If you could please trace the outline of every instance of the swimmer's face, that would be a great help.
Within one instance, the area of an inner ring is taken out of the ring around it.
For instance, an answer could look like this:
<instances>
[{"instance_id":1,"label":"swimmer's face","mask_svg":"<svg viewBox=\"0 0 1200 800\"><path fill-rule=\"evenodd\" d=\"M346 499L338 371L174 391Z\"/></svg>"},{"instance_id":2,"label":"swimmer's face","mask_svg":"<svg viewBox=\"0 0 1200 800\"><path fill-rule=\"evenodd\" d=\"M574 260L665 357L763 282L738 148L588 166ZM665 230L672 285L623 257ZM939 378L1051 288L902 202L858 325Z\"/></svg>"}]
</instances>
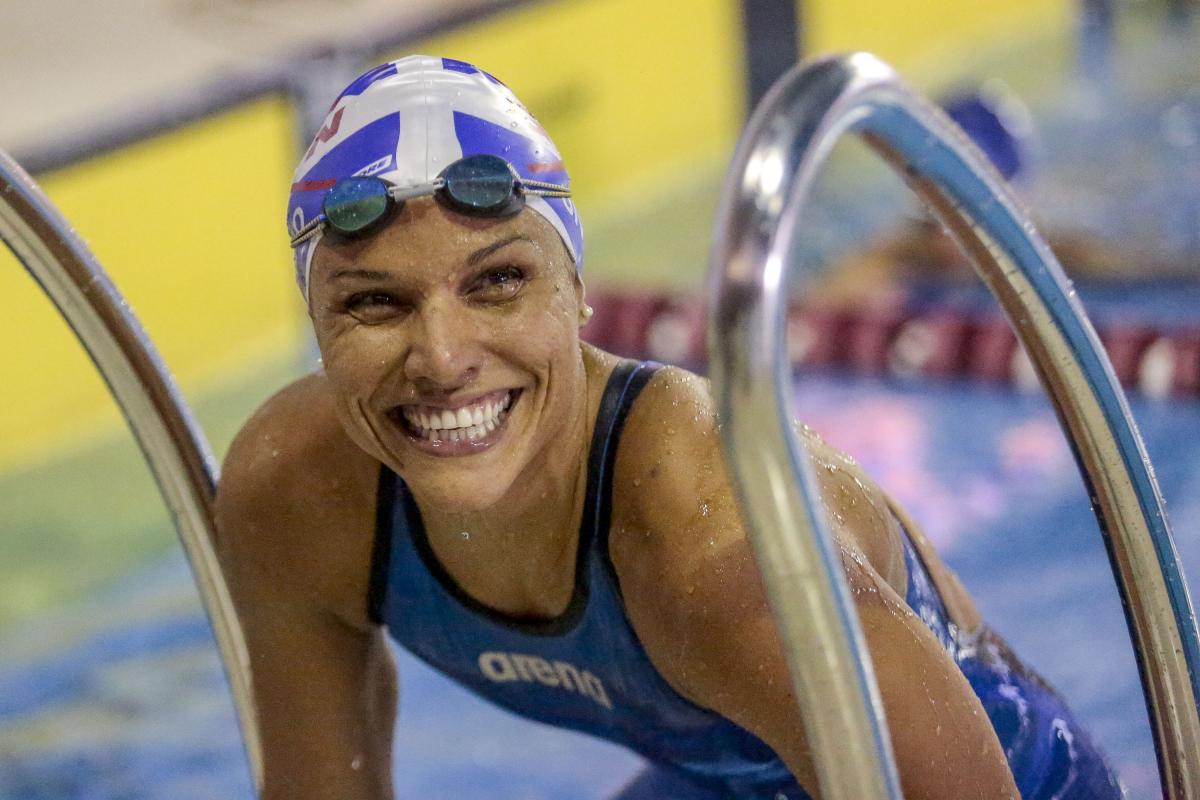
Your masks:
<instances>
[{"instance_id":1,"label":"swimmer's face","mask_svg":"<svg viewBox=\"0 0 1200 800\"><path fill-rule=\"evenodd\" d=\"M355 443L402 475L419 499L455 511L483 510L497 504L526 471L536 470L556 444L560 446L579 417L585 386L578 334L583 306L582 289L562 242L550 224L529 209L507 219L467 218L425 198L409 202L380 232L360 240L323 239L315 252L310 279L310 313L341 421Z\"/></svg>"}]
</instances>

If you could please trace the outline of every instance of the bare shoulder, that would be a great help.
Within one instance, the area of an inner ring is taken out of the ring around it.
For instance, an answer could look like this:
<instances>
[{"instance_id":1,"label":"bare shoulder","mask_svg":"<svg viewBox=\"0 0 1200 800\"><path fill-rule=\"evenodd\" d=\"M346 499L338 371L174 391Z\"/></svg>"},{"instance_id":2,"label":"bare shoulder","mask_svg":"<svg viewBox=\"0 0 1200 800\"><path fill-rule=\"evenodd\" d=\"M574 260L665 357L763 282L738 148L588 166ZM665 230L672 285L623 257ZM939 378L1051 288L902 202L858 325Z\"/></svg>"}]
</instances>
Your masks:
<instances>
[{"instance_id":1,"label":"bare shoulder","mask_svg":"<svg viewBox=\"0 0 1200 800\"><path fill-rule=\"evenodd\" d=\"M379 463L349 440L337 418L324 376L317 374L300 379L273 396L247 422L236 437L225 460L217 493L216 510L219 554L237 597L274 590L299 600L304 598L356 625L366 623L365 601L374 529L375 500Z\"/></svg>"},{"instance_id":2,"label":"bare shoulder","mask_svg":"<svg viewBox=\"0 0 1200 800\"><path fill-rule=\"evenodd\" d=\"M616 457L609 550L630 620L653 664L676 691L705 707L719 708L713 697L722 675L736 674L739 665L730 662L734 650L721 645L743 622L767 615L752 555L740 525L723 463L715 407L706 380L680 369L667 367L658 371L640 394L626 420Z\"/></svg>"},{"instance_id":3,"label":"bare shoulder","mask_svg":"<svg viewBox=\"0 0 1200 800\"><path fill-rule=\"evenodd\" d=\"M649 603L661 620L670 617L667 606L688 605L687 588L694 587L701 574L723 568L719 562L728 562L743 538L722 456L715 405L706 380L683 369L665 366L648 382L631 409L620 440L614 472L610 552L628 604Z\"/></svg>"},{"instance_id":4,"label":"bare shoulder","mask_svg":"<svg viewBox=\"0 0 1200 800\"><path fill-rule=\"evenodd\" d=\"M624 501L618 505L626 511L676 518L683 504L694 505L696 511L706 490L715 490L726 482L721 455L716 411L707 380L678 367L663 367L649 381L633 406L625 423L617 456L614 489L616 496Z\"/></svg>"},{"instance_id":5,"label":"bare shoulder","mask_svg":"<svg viewBox=\"0 0 1200 800\"><path fill-rule=\"evenodd\" d=\"M663 543L682 552L671 553L671 559L712 558L723 551L717 540L730 544L746 535L738 517L720 443L720 424L708 380L677 368L665 368L648 384L629 415L618 456L614 491L626 502L614 505L614 521L641 530L648 528L671 540ZM798 426L799 435L815 467L825 509L839 540L860 553L888 583L903 589L906 578L899 528L885 495L852 459L836 450L805 426ZM622 537L620 525L614 525L614 559L622 547L637 546L636 537Z\"/></svg>"},{"instance_id":6,"label":"bare shoulder","mask_svg":"<svg viewBox=\"0 0 1200 800\"><path fill-rule=\"evenodd\" d=\"M646 387L629 416L618 455L614 495L612 555L622 579L635 583L641 575L653 586L660 587L664 578L681 569L679 580L691 583L696 575L734 571L727 562L742 563L745 532L737 512L720 442L720 425L708 381L679 368L663 368ZM807 426L797 423L797 432L814 468L825 512L848 567L847 577L854 581L856 573L849 565L860 557L902 598L906 594L908 579L901 530L906 531L955 623L966 630L974 630L982 620L971 596L939 556L916 522L853 459L829 444ZM648 566L660 558L670 566L651 576Z\"/></svg>"}]
</instances>

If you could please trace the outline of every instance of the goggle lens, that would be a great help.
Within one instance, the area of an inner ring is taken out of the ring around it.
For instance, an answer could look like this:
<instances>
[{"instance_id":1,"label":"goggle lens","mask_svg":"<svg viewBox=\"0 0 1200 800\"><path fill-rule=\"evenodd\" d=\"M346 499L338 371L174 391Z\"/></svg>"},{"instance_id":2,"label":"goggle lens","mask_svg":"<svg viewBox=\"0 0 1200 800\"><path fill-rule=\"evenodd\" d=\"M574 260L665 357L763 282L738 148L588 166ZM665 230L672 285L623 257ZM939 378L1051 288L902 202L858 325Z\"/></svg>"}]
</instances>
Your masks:
<instances>
[{"instance_id":1,"label":"goggle lens","mask_svg":"<svg viewBox=\"0 0 1200 800\"><path fill-rule=\"evenodd\" d=\"M378 178L361 176L342 179L333 186L323 201L323 211L326 218L335 230L350 235L364 231L380 219L387 212L390 201L388 185Z\"/></svg>"},{"instance_id":2,"label":"goggle lens","mask_svg":"<svg viewBox=\"0 0 1200 800\"><path fill-rule=\"evenodd\" d=\"M501 158L486 154L482 154L462 159L450 165L442 174L445 193L460 209L469 213L496 213L505 211L514 198L516 191L516 179L507 163Z\"/></svg>"}]
</instances>

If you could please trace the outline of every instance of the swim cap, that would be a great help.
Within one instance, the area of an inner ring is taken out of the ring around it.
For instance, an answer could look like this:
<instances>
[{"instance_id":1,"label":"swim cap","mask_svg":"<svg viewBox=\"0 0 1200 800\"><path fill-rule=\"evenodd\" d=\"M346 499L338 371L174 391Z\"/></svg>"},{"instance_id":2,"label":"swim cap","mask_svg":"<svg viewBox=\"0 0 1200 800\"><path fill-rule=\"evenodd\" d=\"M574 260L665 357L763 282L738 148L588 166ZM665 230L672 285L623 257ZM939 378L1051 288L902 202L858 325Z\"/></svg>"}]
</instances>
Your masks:
<instances>
[{"instance_id":1,"label":"swim cap","mask_svg":"<svg viewBox=\"0 0 1200 800\"><path fill-rule=\"evenodd\" d=\"M357 78L338 96L295 172L288 204L288 232L293 235L308 222L320 215L324 196L335 181L351 175L376 176L398 185L429 184L448 164L467 156L489 153L509 162L521 178L569 186L569 178L559 153L546 132L506 86L489 74L466 62L426 56L410 56L375 67ZM525 195L526 206L546 219L557 230L578 270L582 268L583 242L581 223L571 199ZM294 248L297 281L307 301L309 272L319 235Z\"/></svg>"}]
</instances>

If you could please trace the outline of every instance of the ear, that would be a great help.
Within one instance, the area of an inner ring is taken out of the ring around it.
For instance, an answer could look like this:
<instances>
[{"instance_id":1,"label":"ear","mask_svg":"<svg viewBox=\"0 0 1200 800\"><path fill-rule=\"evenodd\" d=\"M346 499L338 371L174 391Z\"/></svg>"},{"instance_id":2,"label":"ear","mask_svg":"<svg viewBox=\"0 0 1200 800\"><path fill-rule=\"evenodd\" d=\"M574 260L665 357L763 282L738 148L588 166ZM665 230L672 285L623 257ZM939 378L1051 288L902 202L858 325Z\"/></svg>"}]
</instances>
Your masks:
<instances>
[{"instance_id":1,"label":"ear","mask_svg":"<svg viewBox=\"0 0 1200 800\"><path fill-rule=\"evenodd\" d=\"M586 302L586 288L578 271L576 271L574 282L577 300L579 327L583 327L593 315L594 311Z\"/></svg>"}]
</instances>

